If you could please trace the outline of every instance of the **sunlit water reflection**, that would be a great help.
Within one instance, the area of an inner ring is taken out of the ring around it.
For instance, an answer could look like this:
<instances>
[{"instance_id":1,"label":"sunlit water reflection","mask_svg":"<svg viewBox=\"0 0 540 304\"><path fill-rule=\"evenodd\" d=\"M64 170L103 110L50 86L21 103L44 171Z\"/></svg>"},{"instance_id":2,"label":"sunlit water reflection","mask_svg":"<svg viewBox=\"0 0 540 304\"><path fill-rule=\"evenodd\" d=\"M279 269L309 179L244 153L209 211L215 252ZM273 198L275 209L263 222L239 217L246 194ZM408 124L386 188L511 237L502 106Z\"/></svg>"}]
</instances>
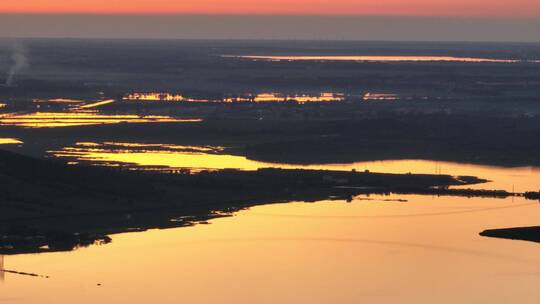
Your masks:
<instances>
[{"instance_id":1,"label":"sunlit water reflection","mask_svg":"<svg viewBox=\"0 0 540 304\"><path fill-rule=\"evenodd\" d=\"M469 188L505 190L514 192L535 191L540 190L540 169L533 167L523 167L511 168L426 160L398 160L372 161L343 164L327 164L307 165L283 164L255 161L242 156L223 154L223 147L191 147L157 144L125 143L80 143L73 147L67 147L59 151L51 151L52 155L67 158L71 160L86 161L110 165L119 163L145 167L164 166L174 168L255 170L269 167L291 169L297 168L308 169L343 170L348 171L352 170L391 173L446 174L456 176L475 176L487 179L492 182L466 187Z\"/></svg>"},{"instance_id":2,"label":"sunlit water reflection","mask_svg":"<svg viewBox=\"0 0 540 304\"><path fill-rule=\"evenodd\" d=\"M86 248L72 252L34 255L6 256L4 262L7 269L50 275L49 279L5 273L5 282L0 283L0 300L15 303L200 303L356 303L364 301L379 303L536 303L540 292L537 287L540 280L540 244L480 237L477 233L488 228L536 225L540 223L539 203L522 200L440 197L406 195L360 197L349 204L343 201L281 204L261 206L242 211L233 217L212 220L211 224L184 228L115 235L111 244ZM401 199L407 202L384 201L388 199Z\"/></svg>"},{"instance_id":3,"label":"sunlit water reflection","mask_svg":"<svg viewBox=\"0 0 540 304\"><path fill-rule=\"evenodd\" d=\"M136 115L127 115L103 114L91 112L74 112L70 113L54 112L36 112L34 113L12 113L0 115L0 125L11 126L17 126L30 128L59 127L79 126L90 125L108 124L129 123L186 122L201 122L201 119L180 119L167 116L160 116L150 115L146 116ZM98 106L103 104L98 105L94 104L91 106Z\"/></svg>"},{"instance_id":4,"label":"sunlit water reflection","mask_svg":"<svg viewBox=\"0 0 540 304\"><path fill-rule=\"evenodd\" d=\"M0 138L0 145L19 145L24 143L20 140L15 138Z\"/></svg>"},{"instance_id":5,"label":"sunlit water reflection","mask_svg":"<svg viewBox=\"0 0 540 304\"><path fill-rule=\"evenodd\" d=\"M342 93L323 92L319 94L288 94L273 92L253 94L249 94L230 96L222 98L207 99L195 98L190 98L180 94L161 92L162 93L152 92L146 93L132 93L128 94L123 97L123 101L154 102L169 102L192 103L213 103L217 102L232 103L277 103L290 102L299 104L314 103L342 102L346 99L346 95Z\"/></svg>"},{"instance_id":6,"label":"sunlit water reflection","mask_svg":"<svg viewBox=\"0 0 540 304\"><path fill-rule=\"evenodd\" d=\"M232 56L228 55L223 57L242 58L256 60L281 61L346 61L369 62L455 62L478 63L516 63L521 62L521 60L511 59L502 59L484 58L466 57L444 56ZM537 61L529 61L535 63Z\"/></svg>"}]
</instances>

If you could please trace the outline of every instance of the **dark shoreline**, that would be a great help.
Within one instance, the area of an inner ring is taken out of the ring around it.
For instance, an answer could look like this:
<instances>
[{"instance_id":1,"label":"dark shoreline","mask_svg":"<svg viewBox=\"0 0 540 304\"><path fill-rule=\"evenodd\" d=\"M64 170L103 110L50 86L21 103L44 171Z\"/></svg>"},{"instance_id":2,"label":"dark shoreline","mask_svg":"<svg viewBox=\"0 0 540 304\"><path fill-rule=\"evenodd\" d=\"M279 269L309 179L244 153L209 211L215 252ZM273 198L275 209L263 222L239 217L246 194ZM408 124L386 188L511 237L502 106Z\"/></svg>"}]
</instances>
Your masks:
<instances>
[{"instance_id":1,"label":"dark shoreline","mask_svg":"<svg viewBox=\"0 0 540 304\"><path fill-rule=\"evenodd\" d=\"M411 194L504 197L515 195L504 191L493 191L462 189L449 189L450 186L482 183L486 181L475 177L453 177L446 175L398 174L385 174L350 171L260 169L256 171L223 170L217 171L204 171L197 174L167 174L143 172L133 172L116 168L103 168L80 166L69 166L56 161L36 159L0 150L0 180L5 188L1 193L0 202L3 211L0 215L0 253L11 254L68 250L92 244L109 242L108 234L159 228L180 227L203 223L212 218L230 216L236 211L256 205L280 202L298 201L313 202L321 200L349 200L357 194Z\"/></svg>"}]
</instances>

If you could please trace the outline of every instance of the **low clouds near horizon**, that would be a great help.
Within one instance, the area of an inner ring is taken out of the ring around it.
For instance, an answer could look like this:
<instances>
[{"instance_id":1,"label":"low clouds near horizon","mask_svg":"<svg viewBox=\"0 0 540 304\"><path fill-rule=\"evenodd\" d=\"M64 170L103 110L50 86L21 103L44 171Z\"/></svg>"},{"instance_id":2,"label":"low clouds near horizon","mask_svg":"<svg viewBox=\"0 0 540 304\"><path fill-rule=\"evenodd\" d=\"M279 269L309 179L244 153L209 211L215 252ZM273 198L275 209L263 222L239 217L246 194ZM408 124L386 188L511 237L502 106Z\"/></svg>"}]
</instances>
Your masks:
<instances>
[{"instance_id":1,"label":"low clouds near horizon","mask_svg":"<svg viewBox=\"0 0 540 304\"><path fill-rule=\"evenodd\" d=\"M267 16L245 15L99 15L77 14L0 14L0 37L98 38L134 38L209 39L287 39L310 40L379 40L412 41L496 41L519 42L540 42L540 18L419 17L388 16L384 17L368 16Z\"/></svg>"}]
</instances>

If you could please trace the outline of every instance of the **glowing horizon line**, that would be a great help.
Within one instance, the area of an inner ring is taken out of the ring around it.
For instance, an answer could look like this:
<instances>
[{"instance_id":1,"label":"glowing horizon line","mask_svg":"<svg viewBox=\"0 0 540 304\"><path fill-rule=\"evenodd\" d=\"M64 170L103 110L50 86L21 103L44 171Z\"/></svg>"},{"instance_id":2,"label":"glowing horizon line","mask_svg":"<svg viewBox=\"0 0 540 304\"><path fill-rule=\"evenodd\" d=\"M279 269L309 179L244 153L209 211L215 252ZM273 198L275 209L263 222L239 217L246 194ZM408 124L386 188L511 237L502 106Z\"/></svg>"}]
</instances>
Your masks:
<instances>
[{"instance_id":1,"label":"glowing horizon line","mask_svg":"<svg viewBox=\"0 0 540 304\"><path fill-rule=\"evenodd\" d=\"M459 13L436 13L432 12L420 13L358 13L336 12L309 12L303 13L295 11L270 10L265 12L259 11L248 12L246 11L229 11L225 10L212 12L213 11L189 10L149 10L145 11L135 10L83 10L0 10L0 15L31 15L54 16L63 15L67 16L71 15L100 16L183 16L202 17L273 17L332 17L337 18L341 17L346 18L356 17L375 18L426 18L473 19L491 20L508 19L513 20L517 19L522 20L540 20L540 13L534 12L525 12L517 14L485 14L481 12L474 13L470 12L458 14Z\"/></svg>"}]
</instances>

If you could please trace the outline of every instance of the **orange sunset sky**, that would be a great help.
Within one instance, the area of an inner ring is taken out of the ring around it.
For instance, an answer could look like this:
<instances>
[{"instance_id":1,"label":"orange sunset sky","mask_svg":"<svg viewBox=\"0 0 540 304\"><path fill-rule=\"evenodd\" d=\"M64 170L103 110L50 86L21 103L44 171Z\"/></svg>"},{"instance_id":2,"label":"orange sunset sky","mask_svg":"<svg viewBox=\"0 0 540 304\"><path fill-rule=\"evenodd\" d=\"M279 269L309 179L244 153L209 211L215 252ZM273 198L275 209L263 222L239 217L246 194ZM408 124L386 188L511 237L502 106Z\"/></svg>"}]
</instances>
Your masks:
<instances>
[{"instance_id":1,"label":"orange sunset sky","mask_svg":"<svg viewBox=\"0 0 540 304\"><path fill-rule=\"evenodd\" d=\"M167 0L23 0L21 1L0 1L0 13L78 13L119 14L254 14L277 15L380 15L403 16L464 16L507 17L535 17L540 16L540 0Z\"/></svg>"}]
</instances>

